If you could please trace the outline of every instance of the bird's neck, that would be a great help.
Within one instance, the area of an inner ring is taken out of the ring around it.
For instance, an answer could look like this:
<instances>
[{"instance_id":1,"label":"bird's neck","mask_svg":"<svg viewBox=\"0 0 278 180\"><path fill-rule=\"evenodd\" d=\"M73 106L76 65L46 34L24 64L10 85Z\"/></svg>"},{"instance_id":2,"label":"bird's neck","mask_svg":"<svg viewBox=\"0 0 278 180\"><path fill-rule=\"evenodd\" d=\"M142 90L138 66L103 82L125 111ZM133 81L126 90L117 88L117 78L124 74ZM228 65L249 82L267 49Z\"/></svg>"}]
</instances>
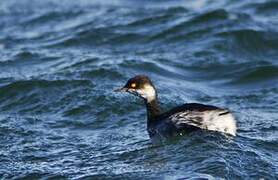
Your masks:
<instances>
[{"instance_id":1,"label":"bird's neck","mask_svg":"<svg viewBox=\"0 0 278 180\"><path fill-rule=\"evenodd\" d=\"M149 101L146 100L145 103L147 110L147 114L148 122L154 121L156 117L160 115L161 113L161 111L157 98L155 98Z\"/></svg>"}]
</instances>

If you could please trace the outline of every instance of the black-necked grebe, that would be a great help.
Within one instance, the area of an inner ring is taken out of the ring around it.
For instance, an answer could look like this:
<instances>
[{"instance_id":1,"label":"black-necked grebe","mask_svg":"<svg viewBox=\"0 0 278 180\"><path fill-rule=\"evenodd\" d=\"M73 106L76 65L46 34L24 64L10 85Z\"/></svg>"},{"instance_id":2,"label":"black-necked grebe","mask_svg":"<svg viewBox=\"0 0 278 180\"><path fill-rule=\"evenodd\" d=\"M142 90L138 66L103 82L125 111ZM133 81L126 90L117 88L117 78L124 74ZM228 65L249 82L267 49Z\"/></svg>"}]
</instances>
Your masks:
<instances>
[{"instance_id":1,"label":"black-necked grebe","mask_svg":"<svg viewBox=\"0 0 278 180\"><path fill-rule=\"evenodd\" d=\"M151 138L156 136L168 138L169 137L182 134L184 132L192 132L190 131L201 129L225 133L234 136L236 135L236 122L232 114L227 109L219 108L215 106L192 103L185 104L174 108L166 112L162 112L159 106L156 90L153 84L150 79L146 76L142 75L138 75L128 80L125 86L114 91L119 92L127 92L140 97L144 100L147 110L147 129L149 134Z\"/></svg>"}]
</instances>

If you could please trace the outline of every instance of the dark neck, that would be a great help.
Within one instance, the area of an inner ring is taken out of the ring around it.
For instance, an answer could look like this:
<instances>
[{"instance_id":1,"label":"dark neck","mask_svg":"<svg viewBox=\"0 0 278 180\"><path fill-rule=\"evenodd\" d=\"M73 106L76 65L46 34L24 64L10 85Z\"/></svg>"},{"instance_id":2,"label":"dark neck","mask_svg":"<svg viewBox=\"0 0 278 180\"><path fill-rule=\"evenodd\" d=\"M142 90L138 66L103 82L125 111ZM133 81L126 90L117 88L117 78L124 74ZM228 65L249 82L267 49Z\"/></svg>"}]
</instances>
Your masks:
<instances>
[{"instance_id":1,"label":"dark neck","mask_svg":"<svg viewBox=\"0 0 278 180\"><path fill-rule=\"evenodd\" d=\"M156 119L154 118L161 114L161 110L159 106L159 104L157 100L158 99L155 99L149 102L145 101L145 103L147 110L147 117L149 122L152 121L153 121Z\"/></svg>"}]
</instances>

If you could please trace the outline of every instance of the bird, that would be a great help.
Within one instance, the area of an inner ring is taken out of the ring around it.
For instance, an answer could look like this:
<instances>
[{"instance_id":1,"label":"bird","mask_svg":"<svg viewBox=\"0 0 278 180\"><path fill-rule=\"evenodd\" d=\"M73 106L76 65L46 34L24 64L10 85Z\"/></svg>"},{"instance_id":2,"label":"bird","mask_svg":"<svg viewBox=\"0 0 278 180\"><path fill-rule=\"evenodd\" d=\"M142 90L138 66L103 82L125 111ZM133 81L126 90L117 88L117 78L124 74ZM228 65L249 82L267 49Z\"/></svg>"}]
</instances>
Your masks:
<instances>
[{"instance_id":1,"label":"bird","mask_svg":"<svg viewBox=\"0 0 278 180\"><path fill-rule=\"evenodd\" d=\"M175 136L179 136L189 132L200 130L218 132L232 136L236 136L236 129L237 131L236 121L232 113L228 109L224 108L220 108L215 106L196 103L188 103L174 107L174 108L164 112L160 107L158 99L157 91L154 85L148 76L144 75L136 75L128 80L124 86L113 91L116 92L126 92L139 97L143 100L146 107L147 117L147 130L150 138L158 137L156 138L167 138Z\"/></svg>"}]
</instances>

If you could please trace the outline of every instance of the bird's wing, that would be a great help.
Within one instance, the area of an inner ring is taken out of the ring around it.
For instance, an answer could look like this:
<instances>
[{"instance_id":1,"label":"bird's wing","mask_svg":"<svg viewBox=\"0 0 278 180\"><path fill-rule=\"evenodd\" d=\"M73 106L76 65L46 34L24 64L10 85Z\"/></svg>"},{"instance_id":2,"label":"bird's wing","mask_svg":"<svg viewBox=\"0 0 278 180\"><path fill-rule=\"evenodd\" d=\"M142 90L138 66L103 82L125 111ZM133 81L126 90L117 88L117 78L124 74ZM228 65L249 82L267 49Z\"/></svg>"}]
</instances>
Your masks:
<instances>
[{"instance_id":1,"label":"bird's wing","mask_svg":"<svg viewBox=\"0 0 278 180\"><path fill-rule=\"evenodd\" d=\"M184 112L179 112L174 114L169 117L169 119L176 127L181 128L188 125L197 127L201 127L202 125L203 119L202 115L203 116L201 112L183 111Z\"/></svg>"},{"instance_id":2,"label":"bird's wing","mask_svg":"<svg viewBox=\"0 0 278 180\"><path fill-rule=\"evenodd\" d=\"M203 129L207 129L208 126L212 126L210 124L215 122L215 119L219 119L222 117L219 117L230 113L228 110L219 108L218 107L199 104L194 103L192 104L186 104L172 110L172 115L169 116L169 120L178 128L181 128L189 125L192 126L198 127Z\"/></svg>"}]
</instances>

